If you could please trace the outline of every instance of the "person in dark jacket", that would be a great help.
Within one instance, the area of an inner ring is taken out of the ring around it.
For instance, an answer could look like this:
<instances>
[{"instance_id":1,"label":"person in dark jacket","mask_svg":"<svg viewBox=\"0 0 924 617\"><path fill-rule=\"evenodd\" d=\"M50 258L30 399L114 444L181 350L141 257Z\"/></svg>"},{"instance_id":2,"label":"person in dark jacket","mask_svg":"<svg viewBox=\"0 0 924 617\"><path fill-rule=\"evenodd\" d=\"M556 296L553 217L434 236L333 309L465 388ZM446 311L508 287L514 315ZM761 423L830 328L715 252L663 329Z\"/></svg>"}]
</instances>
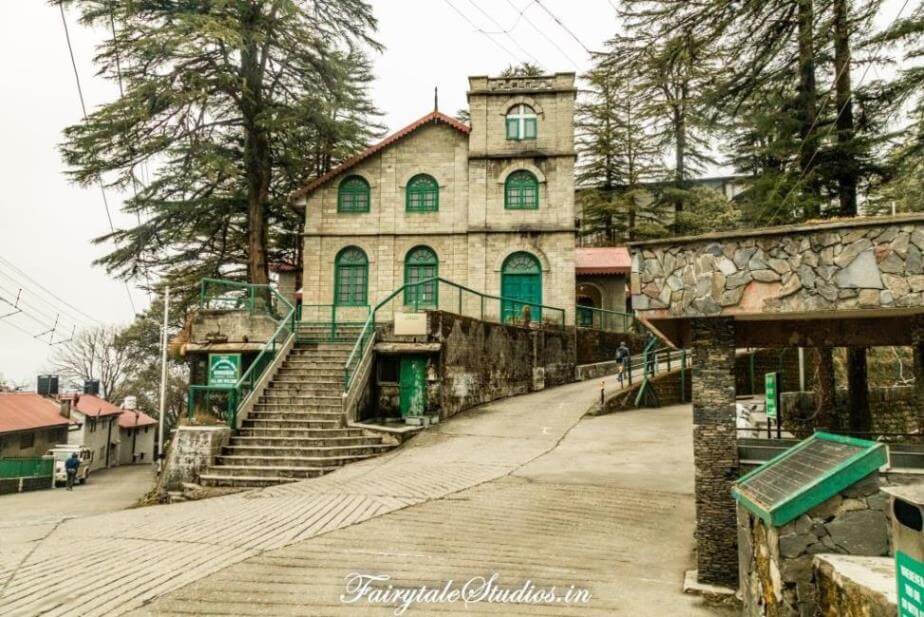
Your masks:
<instances>
[{"instance_id":1,"label":"person in dark jacket","mask_svg":"<svg viewBox=\"0 0 924 617\"><path fill-rule=\"evenodd\" d=\"M618 376L621 387L628 376L628 372L630 369L631 352L624 341L619 344L616 353L616 360L618 363Z\"/></svg>"},{"instance_id":2,"label":"person in dark jacket","mask_svg":"<svg viewBox=\"0 0 924 617\"><path fill-rule=\"evenodd\" d=\"M67 490L72 490L78 471L80 464L78 453L75 452L65 463L65 468L67 477L66 482Z\"/></svg>"}]
</instances>

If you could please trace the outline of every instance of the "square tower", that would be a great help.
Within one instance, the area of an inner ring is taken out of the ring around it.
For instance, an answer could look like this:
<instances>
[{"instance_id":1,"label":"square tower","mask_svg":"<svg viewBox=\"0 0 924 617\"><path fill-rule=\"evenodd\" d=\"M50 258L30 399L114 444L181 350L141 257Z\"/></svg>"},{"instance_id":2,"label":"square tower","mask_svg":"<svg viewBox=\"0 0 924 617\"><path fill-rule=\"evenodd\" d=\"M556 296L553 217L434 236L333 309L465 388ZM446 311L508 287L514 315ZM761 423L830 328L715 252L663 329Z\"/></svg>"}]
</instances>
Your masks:
<instances>
[{"instance_id":1,"label":"square tower","mask_svg":"<svg viewBox=\"0 0 924 617\"><path fill-rule=\"evenodd\" d=\"M484 273L485 280L470 282L492 293L503 295L516 291L513 276L504 276L512 256L521 264L526 263L518 253L529 253L542 268L541 303L572 309L574 302L574 255L575 233L574 184L575 151L574 140L575 76L572 72L532 77L470 77L468 97L471 125L469 137L469 203L468 220L470 262L485 260L472 268L474 272Z\"/></svg>"}]
</instances>

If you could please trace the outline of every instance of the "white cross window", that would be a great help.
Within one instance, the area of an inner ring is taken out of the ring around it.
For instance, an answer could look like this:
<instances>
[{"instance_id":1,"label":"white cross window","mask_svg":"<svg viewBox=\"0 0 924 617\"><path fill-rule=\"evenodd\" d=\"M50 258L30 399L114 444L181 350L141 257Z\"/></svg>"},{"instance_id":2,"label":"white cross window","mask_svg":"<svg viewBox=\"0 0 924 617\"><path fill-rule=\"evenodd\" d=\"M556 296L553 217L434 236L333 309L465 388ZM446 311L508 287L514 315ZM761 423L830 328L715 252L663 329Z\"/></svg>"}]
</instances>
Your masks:
<instances>
[{"instance_id":1,"label":"white cross window","mask_svg":"<svg viewBox=\"0 0 924 617\"><path fill-rule=\"evenodd\" d=\"M525 104L519 104L511 108L506 115L506 136L508 140L513 140L536 139L537 135L537 116L534 110L529 106Z\"/></svg>"}]
</instances>

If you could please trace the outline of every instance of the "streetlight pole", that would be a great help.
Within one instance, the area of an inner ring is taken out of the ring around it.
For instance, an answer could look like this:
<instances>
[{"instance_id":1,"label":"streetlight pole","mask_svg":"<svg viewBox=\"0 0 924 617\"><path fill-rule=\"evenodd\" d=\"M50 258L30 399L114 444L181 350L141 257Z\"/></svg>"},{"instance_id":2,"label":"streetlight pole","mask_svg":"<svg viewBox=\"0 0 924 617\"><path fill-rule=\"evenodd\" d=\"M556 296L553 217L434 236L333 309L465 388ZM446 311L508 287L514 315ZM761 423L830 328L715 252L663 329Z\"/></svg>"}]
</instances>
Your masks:
<instances>
[{"instance_id":1,"label":"streetlight pole","mask_svg":"<svg viewBox=\"0 0 924 617\"><path fill-rule=\"evenodd\" d=\"M166 390L167 370L168 320L170 296L170 291L169 287L165 287L164 298L164 309L162 331L162 358L160 393L160 402L158 424L158 442L157 457L162 467L164 434L164 418L166 411Z\"/></svg>"}]
</instances>

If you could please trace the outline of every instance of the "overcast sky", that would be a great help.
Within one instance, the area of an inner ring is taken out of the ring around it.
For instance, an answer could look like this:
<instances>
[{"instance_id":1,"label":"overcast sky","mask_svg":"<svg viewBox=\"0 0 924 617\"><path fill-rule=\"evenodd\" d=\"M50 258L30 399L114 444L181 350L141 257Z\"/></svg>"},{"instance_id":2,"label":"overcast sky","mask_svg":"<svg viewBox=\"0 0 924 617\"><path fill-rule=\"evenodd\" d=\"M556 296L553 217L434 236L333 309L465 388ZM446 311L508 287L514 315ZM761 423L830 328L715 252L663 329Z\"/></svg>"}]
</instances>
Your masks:
<instances>
[{"instance_id":1,"label":"overcast sky","mask_svg":"<svg viewBox=\"0 0 924 617\"><path fill-rule=\"evenodd\" d=\"M0 12L0 56L3 60L5 86L0 97L0 262L0 375L33 386L36 373L50 368L51 342L66 339L74 328L96 323L129 323L133 315L129 294L137 312L149 304L144 292L114 280L92 262L111 247L91 245L91 239L110 231L100 189L82 189L69 183L57 148L63 128L80 120L80 108L59 11L41 0L3 0ZM376 80L371 97L382 111L389 131L399 128L432 110L434 85L439 88L440 110L450 114L465 106L467 75L495 74L510 64L526 60L538 63L548 71L586 71L590 59L584 47L595 50L617 29L613 0L543 0L541 5L529 0L371 0L380 25L378 37L387 49L375 58ZM117 95L116 86L95 76L91 61L98 35L77 25L74 12L66 13L86 102L91 109ZM115 227L132 224L119 210L122 196L109 191L107 195ZM902 0L887 0L882 19L889 20L897 12ZM10 304L21 289L20 313L3 317L14 310ZM511 36L481 34L475 28L493 32L511 29ZM554 21L542 6L559 18L573 36ZM52 329L57 318L54 336L35 336ZM907 13L921 0L910 2Z\"/></svg>"}]
</instances>

